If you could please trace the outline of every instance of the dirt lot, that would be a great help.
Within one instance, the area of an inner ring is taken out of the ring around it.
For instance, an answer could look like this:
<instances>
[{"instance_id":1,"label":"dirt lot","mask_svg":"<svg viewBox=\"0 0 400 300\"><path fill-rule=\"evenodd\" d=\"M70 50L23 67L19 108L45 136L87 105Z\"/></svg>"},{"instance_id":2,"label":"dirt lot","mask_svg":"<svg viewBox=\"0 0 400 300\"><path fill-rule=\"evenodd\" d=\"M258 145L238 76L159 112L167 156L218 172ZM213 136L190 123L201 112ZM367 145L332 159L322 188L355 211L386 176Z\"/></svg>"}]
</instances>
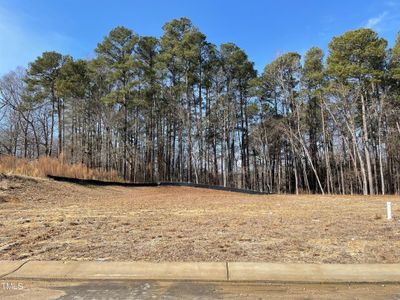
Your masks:
<instances>
[{"instance_id":1,"label":"dirt lot","mask_svg":"<svg viewBox=\"0 0 400 300\"><path fill-rule=\"evenodd\" d=\"M48 180L5 176L0 174L0 260L27 259L46 260L118 260L173 261L252 261L326 263L400 263L400 198L392 196L380 197L346 196L292 196L282 195L260 196L185 187L154 187L136 188L114 187L88 187ZM393 201L394 221L386 220L385 201Z\"/></svg>"}]
</instances>

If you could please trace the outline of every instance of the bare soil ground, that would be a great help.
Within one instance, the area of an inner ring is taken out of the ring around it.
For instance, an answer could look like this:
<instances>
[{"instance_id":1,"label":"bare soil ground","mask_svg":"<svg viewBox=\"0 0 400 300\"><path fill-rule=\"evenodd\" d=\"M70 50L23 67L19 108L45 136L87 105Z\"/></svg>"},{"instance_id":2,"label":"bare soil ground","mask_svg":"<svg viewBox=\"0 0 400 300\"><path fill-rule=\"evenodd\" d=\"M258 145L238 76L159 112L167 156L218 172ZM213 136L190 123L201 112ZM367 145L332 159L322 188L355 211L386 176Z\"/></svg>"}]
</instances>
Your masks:
<instances>
[{"instance_id":1,"label":"bare soil ground","mask_svg":"<svg viewBox=\"0 0 400 300\"><path fill-rule=\"evenodd\" d=\"M187 187L88 187L42 179L0 175L0 260L32 259L39 260L121 260L166 261L248 261L326 263L400 263L400 196L373 196L251 195ZM394 219L390 221L386 220L386 201L393 201Z\"/></svg>"}]
</instances>

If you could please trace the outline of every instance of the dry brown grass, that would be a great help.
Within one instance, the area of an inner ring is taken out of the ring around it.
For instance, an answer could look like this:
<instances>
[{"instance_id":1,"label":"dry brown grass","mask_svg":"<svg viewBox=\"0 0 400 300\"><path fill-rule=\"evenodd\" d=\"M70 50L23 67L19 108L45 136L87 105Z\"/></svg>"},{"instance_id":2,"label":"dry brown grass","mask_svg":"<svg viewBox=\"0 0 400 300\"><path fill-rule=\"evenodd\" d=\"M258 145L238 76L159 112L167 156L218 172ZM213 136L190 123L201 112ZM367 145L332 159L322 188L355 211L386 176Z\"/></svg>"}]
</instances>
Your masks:
<instances>
[{"instance_id":1,"label":"dry brown grass","mask_svg":"<svg viewBox=\"0 0 400 300\"><path fill-rule=\"evenodd\" d=\"M295 263L400 263L400 196L252 195L186 187L98 187L13 176L0 178L0 223L0 259L71 260L158 261L253 261ZM393 203L393 220L386 220L386 200Z\"/></svg>"},{"instance_id":2,"label":"dry brown grass","mask_svg":"<svg viewBox=\"0 0 400 300\"><path fill-rule=\"evenodd\" d=\"M97 169L91 169L83 164L71 164L66 161L63 155L58 158L54 158L46 156L43 156L35 160L24 159L6 155L0 155L0 173L38 177L45 177L48 175L61 176L85 179L91 179L115 181L122 181L115 170L109 172Z\"/></svg>"}]
</instances>

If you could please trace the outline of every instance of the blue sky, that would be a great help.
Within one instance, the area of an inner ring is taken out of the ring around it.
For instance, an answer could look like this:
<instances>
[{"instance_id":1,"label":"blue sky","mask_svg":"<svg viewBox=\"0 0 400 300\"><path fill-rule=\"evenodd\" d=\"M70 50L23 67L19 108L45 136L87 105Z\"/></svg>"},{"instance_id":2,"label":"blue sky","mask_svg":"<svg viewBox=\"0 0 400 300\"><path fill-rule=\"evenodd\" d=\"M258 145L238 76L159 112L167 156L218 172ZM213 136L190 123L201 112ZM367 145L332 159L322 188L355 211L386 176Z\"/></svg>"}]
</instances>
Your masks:
<instances>
[{"instance_id":1,"label":"blue sky","mask_svg":"<svg viewBox=\"0 0 400 300\"><path fill-rule=\"evenodd\" d=\"M26 66L44 51L54 50L66 54L70 54L77 58L90 58L94 56L94 48L113 27L122 25L132 29L140 35L160 36L162 32L161 26L171 19L186 16L207 36L209 41L216 44L232 41L245 50L249 57L255 64L258 70L262 70L265 65L284 52L296 51L303 55L311 46L318 46L325 49L331 38L348 30L364 27L373 28L392 45L400 28L400 0L339 0L333 1L245 0L199 0L195 1L173 0L168 1L156 0L131 1L125 0L104 1L84 0L0 0L0 75L12 70L19 66Z\"/></svg>"}]
</instances>

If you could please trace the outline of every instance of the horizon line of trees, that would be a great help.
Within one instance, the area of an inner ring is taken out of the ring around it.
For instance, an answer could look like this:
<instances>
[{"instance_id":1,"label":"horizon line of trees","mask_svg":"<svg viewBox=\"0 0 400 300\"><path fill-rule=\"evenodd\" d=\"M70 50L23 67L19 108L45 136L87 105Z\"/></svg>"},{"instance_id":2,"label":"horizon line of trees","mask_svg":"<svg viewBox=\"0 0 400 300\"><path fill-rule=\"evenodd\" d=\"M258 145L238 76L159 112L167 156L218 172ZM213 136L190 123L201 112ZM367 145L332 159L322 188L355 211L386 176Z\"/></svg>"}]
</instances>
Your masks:
<instances>
[{"instance_id":1,"label":"horizon line of trees","mask_svg":"<svg viewBox=\"0 0 400 300\"><path fill-rule=\"evenodd\" d=\"M70 163L84 163L89 167L108 171L117 170L124 179L134 181L183 181L212 184L280 193L374 194L399 193L400 185L400 34L392 47L373 30L365 28L349 31L331 40L327 59L320 48L312 47L303 58L295 51L283 54L267 65L259 75L244 51L231 42L217 46L207 41L206 36L185 17L165 23L162 37L140 36L126 27L116 27L97 46L95 59L84 60L54 52L45 52L25 69L18 69L0 78L0 153L31 159L45 155L55 157L63 154Z\"/></svg>"}]
</instances>

